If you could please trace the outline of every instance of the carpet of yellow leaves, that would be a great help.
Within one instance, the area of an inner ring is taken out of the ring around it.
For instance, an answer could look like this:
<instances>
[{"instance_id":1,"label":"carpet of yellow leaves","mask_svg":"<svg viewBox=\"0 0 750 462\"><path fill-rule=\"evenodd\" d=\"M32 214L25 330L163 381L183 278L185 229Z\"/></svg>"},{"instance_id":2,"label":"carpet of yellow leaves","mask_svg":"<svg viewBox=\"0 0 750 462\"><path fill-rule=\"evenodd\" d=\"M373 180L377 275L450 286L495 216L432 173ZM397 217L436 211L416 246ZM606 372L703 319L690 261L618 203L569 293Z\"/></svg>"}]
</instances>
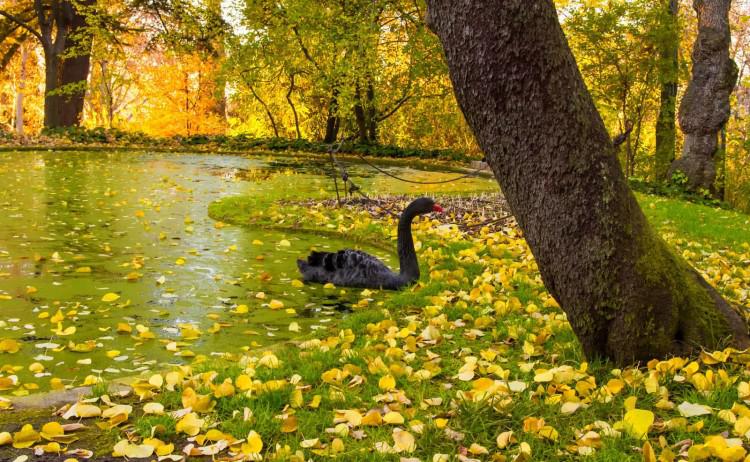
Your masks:
<instances>
[{"instance_id":1,"label":"carpet of yellow leaves","mask_svg":"<svg viewBox=\"0 0 750 462\"><path fill-rule=\"evenodd\" d=\"M331 457L341 460L462 461L516 461L577 459L587 455L591 460L700 461L705 460L750 461L750 353L728 349L685 358L656 359L639 367L613 369L605 363L588 364L583 358L563 312L544 289L534 259L517 229L509 227L495 233L488 230L471 236L425 219L414 225L417 244L427 275L413 288L370 305L372 291L363 291L359 309L331 329L306 340L263 352L239 347L235 361L218 364L206 361L142 377L132 385L132 393L91 398L59 409L54 420L37 429L28 424L15 434L0 433L0 444L42 453L66 454L71 460L88 457L85 447L73 448L80 422L123 435L112 449L111 456L175 461L202 456L229 461L283 460L302 461ZM714 249L667 235L667 239L732 301L747 308L750 275L748 250ZM342 217L322 208L268 212L274 222L302 221L348 233L368 233L372 239L393 238L393 222L364 216ZM0 349L13 353L17 346L3 340ZM284 308L283 302L271 300L271 309Z\"/></svg>"}]
</instances>

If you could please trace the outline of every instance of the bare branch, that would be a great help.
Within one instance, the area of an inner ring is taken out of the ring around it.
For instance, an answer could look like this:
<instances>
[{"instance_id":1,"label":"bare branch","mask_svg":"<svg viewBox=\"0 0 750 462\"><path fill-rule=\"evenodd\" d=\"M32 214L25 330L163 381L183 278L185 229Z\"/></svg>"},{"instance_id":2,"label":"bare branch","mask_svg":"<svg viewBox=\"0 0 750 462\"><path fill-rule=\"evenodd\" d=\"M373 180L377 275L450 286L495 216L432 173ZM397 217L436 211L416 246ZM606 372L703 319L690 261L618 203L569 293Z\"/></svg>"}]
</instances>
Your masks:
<instances>
[{"instance_id":1,"label":"bare branch","mask_svg":"<svg viewBox=\"0 0 750 462\"><path fill-rule=\"evenodd\" d=\"M298 26L293 26L292 29L303 53L307 60L311 62L318 71L322 70L318 64L312 56L307 48L304 44L301 36L297 27Z\"/></svg>"},{"instance_id":2,"label":"bare branch","mask_svg":"<svg viewBox=\"0 0 750 462\"><path fill-rule=\"evenodd\" d=\"M28 24L28 23L13 15L4 10L0 10L0 14L6 18L14 22L25 29L32 34L44 45L44 41L42 35Z\"/></svg>"}]
</instances>

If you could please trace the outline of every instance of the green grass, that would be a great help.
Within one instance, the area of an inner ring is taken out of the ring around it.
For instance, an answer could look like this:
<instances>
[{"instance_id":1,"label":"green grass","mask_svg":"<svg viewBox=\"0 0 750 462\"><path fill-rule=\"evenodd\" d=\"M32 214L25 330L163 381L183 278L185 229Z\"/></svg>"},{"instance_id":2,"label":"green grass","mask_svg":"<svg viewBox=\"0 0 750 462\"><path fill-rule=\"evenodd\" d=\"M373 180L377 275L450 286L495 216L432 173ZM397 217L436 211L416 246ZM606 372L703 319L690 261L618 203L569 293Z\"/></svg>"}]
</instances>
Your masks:
<instances>
[{"instance_id":1,"label":"green grass","mask_svg":"<svg viewBox=\"0 0 750 462\"><path fill-rule=\"evenodd\" d=\"M692 203L676 199L640 194L636 195L645 214L651 223L663 233L671 232L680 238L716 246L737 248L742 245L750 243L750 216L739 212Z\"/></svg>"},{"instance_id":2,"label":"green grass","mask_svg":"<svg viewBox=\"0 0 750 462\"><path fill-rule=\"evenodd\" d=\"M261 382L299 377L303 400L302 407L291 408L293 386L218 399L210 419L221 430L243 439L251 429L261 434L266 448L288 445L291 451L303 450L307 457L316 457L300 446L303 439L319 438L323 444L332 444L335 410L356 409L362 412L392 406L404 414L406 421L401 427L409 430L415 421L424 424L420 432L412 429L418 443L415 454L382 454L373 449L376 442L393 443L393 425L359 428L367 434L362 440L343 436L346 447L337 460L395 460L409 456L429 461L438 452L455 456L461 447L468 448L474 443L489 449L490 455L476 457L483 461L500 454L513 461L520 445L499 451L494 440L500 432L512 430L518 441L530 445L533 460L578 460L582 457L569 449L579 435L598 421L613 425L624 417L626 398L637 397L636 407L654 412L657 424L680 416L675 407L683 402L708 405L717 411L731 409L739 400L736 384L720 384L703 391L684 377L674 380L675 372L662 374L658 382L675 408L656 408L663 394L647 392L643 382L650 372L645 367L620 370L603 361L586 362L577 339L557 307L544 301L549 300L538 273L520 241L490 249L480 240L463 239L448 243L431 241L429 236L419 236L425 247L441 248L442 256L426 265L419 286L389 295L383 304L355 311L338 320L330 331L318 333L323 341L338 339L329 346L303 350L287 344L274 350L279 362L278 368L255 367L252 378ZM706 271L718 254L729 248L748 253L741 245L750 241L747 215L661 197L637 195L650 221L678 251L687 252L691 263ZM503 404L463 399L461 393L472 393L476 378L499 378L488 365L501 367L509 381L523 381L528 388ZM700 444L707 435L731 434L733 427L715 414L687 420L691 425L703 420L701 432L684 429L648 433L653 447L660 453L659 436L670 446L689 438ZM602 437L602 445L587 461L640 461L643 442L623 433L621 438ZM595 392L603 392L607 383L618 377L625 382L622 391L606 400L590 399L581 391L579 397L590 400L573 414L562 414L559 397L591 382ZM476 301L469 296L487 271L500 271L512 264L519 269L502 284L494 284L496 300L516 301L501 311L491 302ZM229 223L252 223L256 206L242 198L231 198L212 204L211 215ZM536 371L564 365L581 372L585 378L562 384L534 382ZM409 402L386 404L378 381L384 374L391 374ZM468 357L479 357L493 351L498 357L481 365L470 380L457 380L457 373ZM214 384L243 373L242 367L207 362L196 367L196 372L220 370ZM559 433L555 442L523 429L526 418L542 419ZM720 368L739 380L746 380L745 364L701 364L699 372L717 374ZM444 338L436 344L416 346L417 339L428 323L437 323ZM729 281L719 284L735 285L724 293L735 298L745 289L740 262L732 260L736 267ZM369 224L352 231L354 237L371 240L385 231ZM327 383L321 377L333 368L352 371L341 383ZM180 409L179 392L167 392L157 397L170 410ZM293 433L280 432L283 415L294 415L299 424ZM142 419L135 424L138 433L150 432L159 422ZM411 374L429 368L436 374L428 379L415 380ZM462 259L459 252L474 247L477 260ZM442 405L422 406L424 399L442 398ZM266 215L254 224L276 226ZM448 431L437 427L437 419L446 419ZM317 409L309 407L314 395L321 398ZM355 339L342 346L349 328ZM252 419L242 419L246 408L252 411ZM432 279L429 271L440 272L444 277ZM297 210L299 221L304 221L304 211ZM198 393L212 393L206 385Z\"/></svg>"},{"instance_id":3,"label":"green grass","mask_svg":"<svg viewBox=\"0 0 750 462\"><path fill-rule=\"evenodd\" d=\"M168 415L147 415L136 420L135 425L135 430L141 437L146 438L154 437L162 439L172 439L175 435L175 429L176 423L175 419Z\"/></svg>"}]
</instances>

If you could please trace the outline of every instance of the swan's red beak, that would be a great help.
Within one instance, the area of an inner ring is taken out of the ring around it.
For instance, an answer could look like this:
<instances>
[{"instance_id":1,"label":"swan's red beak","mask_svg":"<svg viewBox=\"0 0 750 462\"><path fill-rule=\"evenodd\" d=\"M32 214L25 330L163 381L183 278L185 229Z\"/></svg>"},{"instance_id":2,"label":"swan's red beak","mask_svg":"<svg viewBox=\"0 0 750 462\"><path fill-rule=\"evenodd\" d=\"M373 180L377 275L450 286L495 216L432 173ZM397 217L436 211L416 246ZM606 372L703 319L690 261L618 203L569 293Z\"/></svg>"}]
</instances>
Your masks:
<instances>
[{"instance_id":1,"label":"swan's red beak","mask_svg":"<svg viewBox=\"0 0 750 462\"><path fill-rule=\"evenodd\" d=\"M433 211L439 213L443 213L444 211L444 209L439 205L435 204L433 207Z\"/></svg>"}]
</instances>

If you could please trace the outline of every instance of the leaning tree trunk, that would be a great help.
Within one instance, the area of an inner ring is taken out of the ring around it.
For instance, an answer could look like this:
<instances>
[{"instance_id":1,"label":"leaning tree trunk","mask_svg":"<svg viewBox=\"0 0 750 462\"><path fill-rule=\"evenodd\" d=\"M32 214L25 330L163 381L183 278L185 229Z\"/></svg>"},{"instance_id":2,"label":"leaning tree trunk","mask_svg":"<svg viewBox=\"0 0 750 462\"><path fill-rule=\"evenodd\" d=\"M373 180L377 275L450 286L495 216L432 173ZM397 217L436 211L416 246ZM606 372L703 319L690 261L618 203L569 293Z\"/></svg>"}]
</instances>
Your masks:
<instances>
[{"instance_id":1,"label":"leaning tree trunk","mask_svg":"<svg viewBox=\"0 0 750 462\"><path fill-rule=\"evenodd\" d=\"M588 358L605 357L619 364L676 354L684 354L699 345L714 348L732 335L737 345L750 345L745 322L693 268L670 249L648 224L625 180L609 136L582 79L558 21L553 0L428 0L428 23L442 40L457 99L499 183L536 259L546 287L563 308Z\"/></svg>"},{"instance_id":2,"label":"leaning tree trunk","mask_svg":"<svg viewBox=\"0 0 750 462\"><path fill-rule=\"evenodd\" d=\"M668 174L671 163L675 160L676 140L676 99L678 87L679 53L679 33L678 22L679 4L678 0L661 0L665 7L662 13L662 30L663 36L659 53L660 57L659 74L661 86L660 99L660 107L655 130L655 176L657 181L668 181Z\"/></svg>"},{"instance_id":3,"label":"leaning tree trunk","mask_svg":"<svg viewBox=\"0 0 750 462\"><path fill-rule=\"evenodd\" d=\"M728 54L731 40L728 16L731 0L694 0L693 5L698 17L698 35L695 42L692 56L693 62L692 77L682 101L679 113L679 123L685 135L682 157L673 162L670 172L682 172L686 175L688 187L694 190L703 189L712 191L716 173L714 159L717 150L718 134L730 114L730 96L737 79L737 66Z\"/></svg>"}]
</instances>

